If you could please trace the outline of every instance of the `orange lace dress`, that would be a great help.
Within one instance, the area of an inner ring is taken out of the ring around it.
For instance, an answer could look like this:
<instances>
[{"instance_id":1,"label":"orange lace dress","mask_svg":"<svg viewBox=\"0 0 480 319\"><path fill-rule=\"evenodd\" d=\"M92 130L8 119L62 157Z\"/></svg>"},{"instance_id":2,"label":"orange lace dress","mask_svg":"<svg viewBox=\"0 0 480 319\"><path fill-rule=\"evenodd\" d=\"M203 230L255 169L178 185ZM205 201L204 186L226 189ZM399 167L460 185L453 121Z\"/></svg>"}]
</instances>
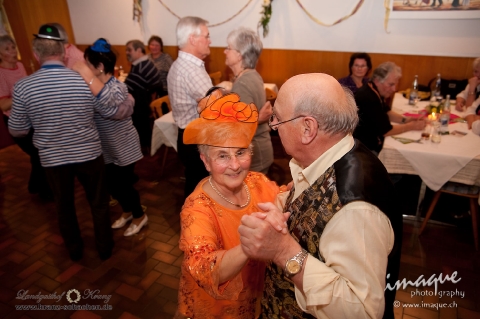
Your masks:
<instances>
[{"instance_id":1,"label":"orange lace dress","mask_svg":"<svg viewBox=\"0 0 480 319\"><path fill-rule=\"evenodd\" d=\"M191 195L186 200L181 213L181 234L179 243L180 249L184 251L184 260L182 264L178 298L179 306L176 318L208 318L246 318L251 319L258 317L257 303L261 298L263 288L265 263L250 259L238 275L229 281L219 284L219 266L226 251L240 244L238 229L241 217L246 214L260 211L256 203L263 202L274 202L276 196L279 192L279 188L274 182L270 181L261 173L249 172L245 180L251 194L250 204L241 210L230 210L213 201L201 188L209 179L202 180Z\"/></svg>"}]
</instances>

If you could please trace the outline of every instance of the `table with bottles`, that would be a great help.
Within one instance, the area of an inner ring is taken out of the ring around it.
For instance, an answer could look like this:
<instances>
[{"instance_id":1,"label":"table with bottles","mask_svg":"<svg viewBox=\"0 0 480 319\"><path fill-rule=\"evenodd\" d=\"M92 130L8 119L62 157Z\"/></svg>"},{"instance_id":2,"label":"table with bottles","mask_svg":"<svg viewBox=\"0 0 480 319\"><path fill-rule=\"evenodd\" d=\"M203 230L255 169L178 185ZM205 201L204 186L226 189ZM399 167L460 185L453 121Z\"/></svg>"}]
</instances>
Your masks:
<instances>
[{"instance_id":1,"label":"table with bottles","mask_svg":"<svg viewBox=\"0 0 480 319\"><path fill-rule=\"evenodd\" d=\"M435 191L439 190L446 182L451 181L469 185L480 185L480 137L469 130L466 123L460 121L448 123L448 134L440 135L440 141L436 143L429 139L423 139L421 131L409 131L393 137L389 136L385 138L384 147L378 156L389 173L419 175L422 180L422 185L419 198L419 205L423 198L426 186ZM410 105L407 98L396 92L392 105L392 110L400 114L425 114L425 110L430 110L430 101L419 101L414 105ZM466 114L456 111L453 104L451 108L452 117L457 116L462 119ZM412 141L403 145L402 139ZM430 117L431 120L437 120L437 117Z\"/></svg>"}]
</instances>

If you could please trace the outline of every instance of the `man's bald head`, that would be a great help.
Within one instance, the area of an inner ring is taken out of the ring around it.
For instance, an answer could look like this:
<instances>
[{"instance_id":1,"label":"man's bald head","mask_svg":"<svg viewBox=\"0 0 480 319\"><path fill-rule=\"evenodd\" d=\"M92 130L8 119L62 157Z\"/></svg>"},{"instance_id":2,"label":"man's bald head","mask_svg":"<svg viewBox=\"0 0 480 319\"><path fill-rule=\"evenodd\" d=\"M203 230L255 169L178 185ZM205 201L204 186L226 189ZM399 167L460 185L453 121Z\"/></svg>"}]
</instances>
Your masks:
<instances>
[{"instance_id":1,"label":"man's bald head","mask_svg":"<svg viewBox=\"0 0 480 319\"><path fill-rule=\"evenodd\" d=\"M320 130L330 135L341 134L352 134L358 122L358 117L356 104L352 94L349 90L342 87L337 80L329 75L320 73L314 73L310 74L303 74L295 76L286 81L279 91L278 100L288 99L293 110L293 117L301 115L307 115L315 118L319 125Z\"/></svg>"}]
</instances>

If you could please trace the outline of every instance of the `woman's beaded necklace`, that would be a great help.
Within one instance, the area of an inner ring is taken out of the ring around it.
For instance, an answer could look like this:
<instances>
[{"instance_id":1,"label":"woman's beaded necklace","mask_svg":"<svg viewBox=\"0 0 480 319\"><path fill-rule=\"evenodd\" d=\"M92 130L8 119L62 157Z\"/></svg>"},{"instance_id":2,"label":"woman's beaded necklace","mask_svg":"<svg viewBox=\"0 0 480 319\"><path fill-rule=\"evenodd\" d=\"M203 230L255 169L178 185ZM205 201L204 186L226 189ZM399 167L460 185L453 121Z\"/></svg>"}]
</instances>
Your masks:
<instances>
[{"instance_id":1,"label":"woman's beaded necklace","mask_svg":"<svg viewBox=\"0 0 480 319\"><path fill-rule=\"evenodd\" d=\"M246 207L250 202L251 196L250 198L250 193L248 187L245 182L243 182L243 186L247 194L247 200L245 204L241 205L237 204L233 202L227 198L222 194L219 191L213 184L212 182L212 178L210 175L209 182L209 183L213 190L223 199L227 202L237 207L242 208Z\"/></svg>"}]
</instances>

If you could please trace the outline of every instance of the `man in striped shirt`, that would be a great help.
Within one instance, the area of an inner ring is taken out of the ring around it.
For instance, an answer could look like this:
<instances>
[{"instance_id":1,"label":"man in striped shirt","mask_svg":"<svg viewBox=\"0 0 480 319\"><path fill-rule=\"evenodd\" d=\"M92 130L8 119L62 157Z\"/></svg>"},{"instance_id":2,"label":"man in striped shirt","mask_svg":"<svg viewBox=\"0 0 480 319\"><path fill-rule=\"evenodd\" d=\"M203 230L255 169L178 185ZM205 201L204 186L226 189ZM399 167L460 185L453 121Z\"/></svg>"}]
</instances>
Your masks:
<instances>
[{"instance_id":1,"label":"man in striped shirt","mask_svg":"<svg viewBox=\"0 0 480 319\"><path fill-rule=\"evenodd\" d=\"M122 118L131 114L133 103L119 107L106 103L107 93L101 91L96 97L91 94L88 86L79 74L65 67L63 61L65 52L60 34L54 26L43 25L33 41L33 51L42 68L19 82L14 86L12 109L9 121L9 132L16 137L27 135L30 129L34 127L33 144L38 148L41 162L54 195L60 231L72 260L80 260L83 255L83 243L76 215L74 201L74 181L75 175L84 188L92 212L96 245L100 258L104 260L110 257L114 245L108 208L109 197L104 178L104 164L99 136L94 121L94 111L107 118ZM89 85L99 80L94 77L89 81Z\"/></svg>"},{"instance_id":2,"label":"man in striped shirt","mask_svg":"<svg viewBox=\"0 0 480 319\"><path fill-rule=\"evenodd\" d=\"M137 130L139 135L140 141L142 147L149 147L151 143L152 128L150 120L150 104L152 100L152 94L158 90L161 86L160 73L151 60L147 56L144 44L138 40L132 40L127 42L126 49L127 59L133 64L130 72L125 80L129 93L135 98L135 105L132 117L133 124Z\"/></svg>"},{"instance_id":3,"label":"man in striped shirt","mask_svg":"<svg viewBox=\"0 0 480 319\"><path fill-rule=\"evenodd\" d=\"M194 190L199 181L208 175L203 163L200 158L196 145L185 145L183 142L183 133L186 126L192 121L198 117L197 106L198 101L203 98L209 89L213 86L210 78L205 69L204 59L210 54L210 37L207 25L209 22L198 17L184 17L178 23L176 29L177 41L180 51L177 59L172 65L167 77L169 98L172 106L173 117L178 127L178 131L177 148L180 159L185 167L185 199Z\"/></svg>"}]
</instances>

